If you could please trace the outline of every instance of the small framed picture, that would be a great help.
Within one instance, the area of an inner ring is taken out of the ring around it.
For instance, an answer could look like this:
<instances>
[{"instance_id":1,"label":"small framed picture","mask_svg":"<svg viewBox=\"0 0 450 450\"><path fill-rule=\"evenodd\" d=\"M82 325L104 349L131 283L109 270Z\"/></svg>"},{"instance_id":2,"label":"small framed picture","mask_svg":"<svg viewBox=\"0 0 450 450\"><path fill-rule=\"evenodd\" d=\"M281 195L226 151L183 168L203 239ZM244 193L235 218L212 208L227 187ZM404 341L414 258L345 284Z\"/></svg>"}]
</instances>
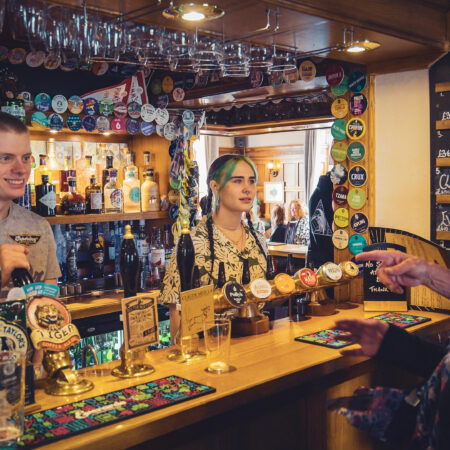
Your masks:
<instances>
[{"instance_id":1,"label":"small framed picture","mask_svg":"<svg viewBox=\"0 0 450 450\"><path fill-rule=\"evenodd\" d=\"M264 202L267 203L280 203L280 204L284 203L285 192L284 191L284 182L283 181L279 182L264 182Z\"/></svg>"}]
</instances>

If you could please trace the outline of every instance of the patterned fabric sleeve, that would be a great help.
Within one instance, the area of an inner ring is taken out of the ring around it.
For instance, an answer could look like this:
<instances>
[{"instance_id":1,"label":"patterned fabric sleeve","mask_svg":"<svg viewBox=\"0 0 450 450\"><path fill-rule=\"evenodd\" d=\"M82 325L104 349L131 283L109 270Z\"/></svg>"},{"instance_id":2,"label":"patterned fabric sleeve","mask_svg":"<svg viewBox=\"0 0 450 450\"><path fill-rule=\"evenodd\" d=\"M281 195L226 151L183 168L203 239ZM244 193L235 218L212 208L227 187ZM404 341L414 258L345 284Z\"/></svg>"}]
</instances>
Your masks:
<instances>
[{"instance_id":1,"label":"patterned fabric sleeve","mask_svg":"<svg viewBox=\"0 0 450 450\"><path fill-rule=\"evenodd\" d=\"M61 272L56 253L56 247L53 233L51 227L49 223L45 221L43 227L44 225L44 235L47 242L47 250L48 248L47 257L47 264L45 276L43 281L56 279L61 277Z\"/></svg>"},{"instance_id":2,"label":"patterned fabric sleeve","mask_svg":"<svg viewBox=\"0 0 450 450\"><path fill-rule=\"evenodd\" d=\"M180 283L180 278L176 261L177 247L176 245L173 252L169 262L166 268L166 272L160 288L160 294L158 299L159 303L167 304L174 303L179 303Z\"/></svg>"},{"instance_id":3,"label":"patterned fabric sleeve","mask_svg":"<svg viewBox=\"0 0 450 450\"><path fill-rule=\"evenodd\" d=\"M300 219L299 219L297 223L295 236L293 244L304 245L308 245L309 243L309 220L308 216L305 216Z\"/></svg>"}]
</instances>

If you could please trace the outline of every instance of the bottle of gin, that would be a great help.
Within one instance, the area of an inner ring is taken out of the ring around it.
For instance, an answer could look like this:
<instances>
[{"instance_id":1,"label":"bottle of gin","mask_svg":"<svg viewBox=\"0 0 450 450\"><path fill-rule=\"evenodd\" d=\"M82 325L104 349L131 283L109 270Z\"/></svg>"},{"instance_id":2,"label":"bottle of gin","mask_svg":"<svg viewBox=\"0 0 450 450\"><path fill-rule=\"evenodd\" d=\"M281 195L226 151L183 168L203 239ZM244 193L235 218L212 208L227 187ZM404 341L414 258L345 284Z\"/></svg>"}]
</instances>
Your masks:
<instances>
[{"instance_id":1,"label":"bottle of gin","mask_svg":"<svg viewBox=\"0 0 450 450\"><path fill-rule=\"evenodd\" d=\"M153 174L153 170L149 169L144 176L144 182L141 187L142 207L142 212L156 211L160 211L160 200L159 189L158 185L154 180Z\"/></svg>"},{"instance_id":2,"label":"bottle of gin","mask_svg":"<svg viewBox=\"0 0 450 450\"><path fill-rule=\"evenodd\" d=\"M140 184L139 180L137 176L137 170L138 169L134 170L134 166L130 166L125 174L125 178L123 184L123 191L124 203L123 207L125 213L139 212L141 211L140 196Z\"/></svg>"},{"instance_id":3,"label":"bottle of gin","mask_svg":"<svg viewBox=\"0 0 450 450\"><path fill-rule=\"evenodd\" d=\"M102 195L101 188L96 182L96 178L93 174L90 179L90 185L86 187L85 191L86 207L86 214L101 214L102 210Z\"/></svg>"},{"instance_id":4,"label":"bottle of gin","mask_svg":"<svg viewBox=\"0 0 450 450\"><path fill-rule=\"evenodd\" d=\"M42 174L42 184L36 186L36 211L40 216L46 217L55 216L56 212L56 197L55 186L49 183L49 178L47 174Z\"/></svg>"},{"instance_id":5,"label":"bottle of gin","mask_svg":"<svg viewBox=\"0 0 450 450\"><path fill-rule=\"evenodd\" d=\"M104 204L106 213L121 213L123 210L123 197L121 188L117 186L116 179L117 175L117 171L111 168L109 180L104 187Z\"/></svg>"}]
</instances>

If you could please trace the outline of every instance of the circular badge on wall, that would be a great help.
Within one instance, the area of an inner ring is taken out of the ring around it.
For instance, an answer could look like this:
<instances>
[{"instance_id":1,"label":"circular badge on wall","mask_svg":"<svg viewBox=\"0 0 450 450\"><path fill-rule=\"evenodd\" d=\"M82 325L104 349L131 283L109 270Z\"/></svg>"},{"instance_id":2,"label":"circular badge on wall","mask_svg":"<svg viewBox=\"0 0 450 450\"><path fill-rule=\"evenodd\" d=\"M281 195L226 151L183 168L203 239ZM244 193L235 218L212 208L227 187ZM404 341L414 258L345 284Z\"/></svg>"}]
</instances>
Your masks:
<instances>
[{"instance_id":1,"label":"circular badge on wall","mask_svg":"<svg viewBox=\"0 0 450 450\"><path fill-rule=\"evenodd\" d=\"M14 48L9 51L8 56L9 62L14 65L16 65L20 64L24 62L26 57L26 50L22 48Z\"/></svg>"},{"instance_id":2,"label":"circular badge on wall","mask_svg":"<svg viewBox=\"0 0 450 450\"><path fill-rule=\"evenodd\" d=\"M342 140L346 138L346 131L347 123L344 119L339 119L335 121L334 122L331 128L331 133L334 139L338 140Z\"/></svg>"},{"instance_id":3,"label":"circular badge on wall","mask_svg":"<svg viewBox=\"0 0 450 450\"><path fill-rule=\"evenodd\" d=\"M186 75L185 80L185 85L186 89L192 89L195 85L195 75L191 73L190 73Z\"/></svg>"},{"instance_id":4,"label":"circular badge on wall","mask_svg":"<svg viewBox=\"0 0 450 450\"><path fill-rule=\"evenodd\" d=\"M51 130L59 131L63 128L64 124L64 120L63 120L62 116L56 113L52 113L48 118L48 125Z\"/></svg>"},{"instance_id":5,"label":"circular badge on wall","mask_svg":"<svg viewBox=\"0 0 450 450\"><path fill-rule=\"evenodd\" d=\"M350 220L350 224L353 231L360 234L364 233L368 230L369 224L368 218L365 214L357 212L357 213L353 214Z\"/></svg>"},{"instance_id":6,"label":"circular badge on wall","mask_svg":"<svg viewBox=\"0 0 450 450\"><path fill-rule=\"evenodd\" d=\"M361 166L355 166L350 169L349 174L349 180L350 184L356 187L360 187L364 185L366 183L367 179L367 174L365 169Z\"/></svg>"},{"instance_id":7,"label":"circular badge on wall","mask_svg":"<svg viewBox=\"0 0 450 450\"><path fill-rule=\"evenodd\" d=\"M67 117L67 124L68 128L72 131L76 131L80 130L82 125L80 116L73 114L72 114Z\"/></svg>"},{"instance_id":8,"label":"circular badge on wall","mask_svg":"<svg viewBox=\"0 0 450 450\"><path fill-rule=\"evenodd\" d=\"M349 120L347 124L346 129L347 136L351 139L358 139L362 138L365 134L366 129L365 124L363 120L359 118L355 118L350 120Z\"/></svg>"},{"instance_id":9,"label":"circular badge on wall","mask_svg":"<svg viewBox=\"0 0 450 450\"><path fill-rule=\"evenodd\" d=\"M155 112L155 120L158 125L162 126L166 124L169 120L169 111L168 113L167 109L163 109L157 108ZM163 134L160 135L163 136Z\"/></svg>"},{"instance_id":10,"label":"circular badge on wall","mask_svg":"<svg viewBox=\"0 0 450 450\"><path fill-rule=\"evenodd\" d=\"M109 68L109 64L106 62L97 62L99 63L95 63L92 68L92 72L97 76L101 76L107 73L107 72Z\"/></svg>"},{"instance_id":11,"label":"circular badge on wall","mask_svg":"<svg viewBox=\"0 0 450 450\"><path fill-rule=\"evenodd\" d=\"M99 103L99 113L104 116L107 117L112 115L114 110L114 105L112 99L108 98L103 98Z\"/></svg>"},{"instance_id":12,"label":"circular badge on wall","mask_svg":"<svg viewBox=\"0 0 450 450\"><path fill-rule=\"evenodd\" d=\"M89 116L95 115L98 114L99 108L99 107L98 103L96 99L91 97L92 98L87 98L83 100L83 109L85 113Z\"/></svg>"},{"instance_id":13,"label":"circular badge on wall","mask_svg":"<svg viewBox=\"0 0 450 450\"><path fill-rule=\"evenodd\" d=\"M140 123L141 131L145 136L149 136L150 135L154 132L155 128L153 124L154 123L144 121Z\"/></svg>"},{"instance_id":14,"label":"circular badge on wall","mask_svg":"<svg viewBox=\"0 0 450 450\"><path fill-rule=\"evenodd\" d=\"M364 157L365 153L365 149L363 144L359 142L352 142L349 146L347 152L348 157L351 161L356 162L357 162L361 161Z\"/></svg>"},{"instance_id":15,"label":"circular badge on wall","mask_svg":"<svg viewBox=\"0 0 450 450\"><path fill-rule=\"evenodd\" d=\"M352 188L354 189L350 189L348 196L348 203L351 208L356 209L361 209L365 203L366 198L363 190L359 188Z\"/></svg>"},{"instance_id":16,"label":"circular badge on wall","mask_svg":"<svg viewBox=\"0 0 450 450\"><path fill-rule=\"evenodd\" d=\"M316 67L315 65L312 61L308 60L304 60L300 65L298 70L300 79L306 82L310 82L311 81L315 78L316 74Z\"/></svg>"},{"instance_id":17,"label":"circular badge on wall","mask_svg":"<svg viewBox=\"0 0 450 450\"><path fill-rule=\"evenodd\" d=\"M331 155L334 161L337 162L341 162L345 160L347 155L347 146L346 142L338 141L333 143L331 150Z\"/></svg>"},{"instance_id":18,"label":"circular badge on wall","mask_svg":"<svg viewBox=\"0 0 450 450\"><path fill-rule=\"evenodd\" d=\"M161 125L157 124L156 127L156 133L159 135L157 136L163 137L164 135L164 125Z\"/></svg>"},{"instance_id":19,"label":"circular badge on wall","mask_svg":"<svg viewBox=\"0 0 450 450\"><path fill-rule=\"evenodd\" d=\"M118 102L114 104L114 113L115 117L120 118L125 118L128 112L127 107L124 102Z\"/></svg>"},{"instance_id":20,"label":"circular badge on wall","mask_svg":"<svg viewBox=\"0 0 450 450\"><path fill-rule=\"evenodd\" d=\"M50 52L46 57L44 61L44 65L45 69L50 70L54 70L58 68L60 66L61 62L61 57L58 53L54 52Z\"/></svg>"},{"instance_id":21,"label":"circular badge on wall","mask_svg":"<svg viewBox=\"0 0 450 450\"><path fill-rule=\"evenodd\" d=\"M145 104L141 106L141 115L142 119L146 122L152 122L155 118L155 110L154 106L148 103Z\"/></svg>"},{"instance_id":22,"label":"circular badge on wall","mask_svg":"<svg viewBox=\"0 0 450 450\"><path fill-rule=\"evenodd\" d=\"M178 204L180 195L180 192L177 190L170 189L168 193L168 197L170 204Z\"/></svg>"},{"instance_id":23,"label":"circular badge on wall","mask_svg":"<svg viewBox=\"0 0 450 450\"><path fill-rule=\"evenodd\" d=\"M172 122L168 122L164 127L164 136L167 140L171 141L175 139L177 135L177 126Z\"/></svg>"},{"instance_id":24,"label":"circular badge on wall","mask_svg":"<svg viewBox=\"0 0 450 450\"><path fill-rule=\"evenodd\" d=\"M169 98L167 94L162 94L157 97L157 107L161 109L166 109L168 105L169 101Z\"/></svg>"},{"instance_id":25,"label":"circular badge on wall","mask_svg":"<svg viewBox=\"0 0 450 450\"><path fill-rule=\"evenodd\" d=\"M135 119L134 119L131 118L126 121L126 130L132 135L136 135L140 130L140 122Z\"/></svg>"},{"instance_id":26,"label":"circular badge on wall","mask_svg":"<svg viewBox=\"0 0 450 450\"><path fill-rule=\"evenodd\" d=\"M343 98L338 98L333 101L333 102L331 106L331 111L334 117L341 119L345 117L348 113L348 101Z\"/></svg>"},{"instance_id":27,"label":"circular badge on wall","mask_svg":"<svg viewBox=\"0 0 450 450\"><path fill-rule=\"evenodd\" d=\"M93 132L96 128L96 119L93 117L89 115L86 115L82 120L82 125L85 130L89 132Z\"/></svg>"},{"instance_id":28,"label":"circular badge on wall","mask_svg":"<svg viewBox=\"0 0 450 450\"><path fill-rule=\"evenodd\" d=\"M326 75L326 79L329 85L332 86L338 86L342 81L344 77L344 69L338 64L332 64L327 68Z\"/></svg>"},{"instance_id":29,"label":"circular badge on wall","mask_svg":"<svg viewBox=\"0 0 450 450\"><path fill-rule=\"evenodd\" d=\"M347 248L348 244L349 237L348 232L342 229L339 229L335 230L332 236L332 241L334 245L336 248L341 250Z\"/></svg>"},{"instance_id":30,"label":"circular badge on wall","mask_svg":"<svg viewBox=\"0 0 450 450\"><path fill-rule=\"evenodd\" d=\"M131 118L136 119L138 119L141 115L141 105L138 103L134 101L133 101L129 103L128 102L127 108L128 114Z\"/></svg>"},{"instance_id":31,"label":"circular badge on wall","mask_svg":"<svg viewBox=\"0 0 450 450\"><path fill-rule=\"evenodd\" d=\"M174 83L172 77L168 76L165 76L162 81L162 90L167 94L168 94L173 91Z\"/></svg>"},{"instance_id":32,"label":"circular badge on wall","mask_svg":"<svg viewBox=\"0 0 450 450\"><path fill-rule=\"evenodd\" d=\"M183 100L185 96L185 92L182 88L178 87L172 91L173 100L176 102L183 101Z\"/></svg>"},{"instance_id":33,"label":"circular badge on wall","mask_svg":"<svg viewBox=\"0 0 450 450\"><path fill-rule=\"evenodd\" d=\"M253 88L257 88L261 86L263 82L264 77L264 73L260 70L252 70L250 73L249 77L250 79L250 83Z\"/></svg>"},{"instance_id":34,"label":"circular badge on wall","mask_svg":"<svg viewBox=\"0 0 450 450\"><path fill-rule=\"evenodd\" d=\"M354 71L349 75L349 79L348 86L351 92L356 93L358 93L364 90L366 86L367 82L367 80L366 73L362 71L356 70L358 71Z\"/></svg>"},{"instance_id":35,"label":"circular badge on wall","mask_svg":"<svg viewBox=\"0 0 450 450\"><path fill-rule=\"evenodd\" d=\"M44 130L47 128L48 124L48 120L46 115L42 112L38 111L38 112L33 113L30 120L31 120L31 124L33 128L35 128L39 130Z\"/></svg>"},{"instance_id":36,"label":"circular badge on wall","mask_svg":"<svg viewBox=\"0 0 450 450\"><path fill-rule=\"evenodd\" d=\"M82 112L83 108L83 101L80 96L74 95L69 98L68 103L68 107L69 111L73 114L78 114Z\"/></svg>"},{"instance_id":37,"label":"circular badge on wall","mask_svg":"<svg viewBox=\"0 0 450 450\"><path fill-rule=\"evenodd\" d=\"M334 212L334 221L337 227L344 228L348 226L349 222L349 209L345 208L340 207L342 208L337 208Z\"/></svg>"},{"instance_id":38,"label":"circular badge on wall","mask_svg":"<svg viewBox=\"0 0 450 450\"><path fill-rule=\"evenodd\" d=\"M350 250L352 254L356 255L363 252L365 247L367 246L367 242L363 235L357 234L353 234L349 239L348 245Z\"/></svg>"},{"instance_id":39,"label":"circular badge on wall","mask_svg":"<svg viewBox=\"0 0 450 450\"><path fill-rule=\"evenodd\" d=\"M367 99L365 95L361 93L358 93L353 95L350 100L350 104L349 105L351 113L356 116L362 115L367 109L368 104Z\"/></svg>"},{"instance_id":40,"label":"circular badge on wall","mask_svg":"<svg viewBox=\"0 0 450 450\"><path fill-rule=\"evenodd\" d=\"M337 96L341 96L345 94L347 92L348 88L348 77L345 75L341 83L337 86L332 86L331 89L332 93Z\"/></svg>"},{"instance_id":41,"label":"circular badge on wall","mask_svg":"<svg viewBox=\"0 0 450 450\"><path fill-rule=\"evenodd\" d=\"M26 64L30 67L34 67L32 68L38 67L42 65L45 59L45 52L43 51L32 51L31 53L30 51L26 57Z\"/></svg>"},{"instance_id":42,"label":"circular badge on wall","mask_svg":"<svg viewBox=\"0 0 450 450\"><path fill-rule=\"evenodd\" d=\"M55 112L61 114L65 112L67 110L68 104L66 97L63 95L57 95L53 97L52 102L52 107Z\"/></svg>"},{"instance_id":43,"label":"circular badge on wall","mask_svg":"<svg viewBox=\"0 0 450 450\"><path fill-rule=\"evenodd\" d=\"M114 132L118 134L121 134L125 132L125 123L124 119L120 117L115 117L117 118L112 119L111 124L111 128L113 131Z\"/></svg>"},{"instance_id":44,"label":"circular badge on wall","mask_svg":"<svg viewBox=\"0 0 450 450\"><path fill-rule=\"evenodd\" d=\"M176 220L178 217L179 210L179 206L174 204L170 206L169 211L169 216L172 220Z\"/></svg>"},{"instance_id":45,"label":"circular badge on wall","mask_svg":"<svg viewBox=\"0 0 450 450\"><path fill-rule=\"evenodd\" d=\"M191 126L194 122L195 120L195 116L192 110L185 110L182 115L182 119L183 123L187 126Z\"/></svg>"},{"instance_id":46,"label":"circular badge on wall","mask_svg":"<svg viewBox=\"0 0 450 450\"><path fill-rule=\"evenodd\" d=\"M78 67L78 59L76 58L67 58L66 60L61 62L60 69L65 72L70 72L74 70Z\"/></svg>"},{"instance_id":47,"label":"circular badge on wall","mask_svg":"<svg viewBox=\"0 0 450 450\"><path fill-rule=\"evenodd\" d=\"M24 104L24 107L25 111L30 111L33 109L34 105L33 99L31 93L27 91L22 91L24 92L19 93L17 97L19 99L23 100Z\"/></svg>"},{"instance_id":48,"label":"circular badge on wall","mask_svg":"<svg viewBox=\"0 0 450 450\"><path fill-rule=\"evenodd\" d=\"M104 133L110 131L110 123L106 116L99 116L96 120L96 127L99 132Z\"/></svg>"},{"instance_id":49,"label":"circular badge on wall","mask_svg":"<svg viewBox=\"0 0 450 450\"><path fill-rule=\"evenodd\" d=\"M332 198L335 203L336 204L340 206L345 206L347 203L348 191L347 187L342 185L339 185L334 188L332 195Z\"/></svg>"},{"instance_id":50,"label":"circular badge on wall","mask_svg":"<svg viewBox=\"0 0 450 450\"><path fill-rule=\"evenodd\" d=\"M35 98L35 106L38 111L45 112L49 110L51 105L51 99L49 95L45 93L39 93Z\"/></svg>"},{"instance_id":51,"label":"circular badge on wall","mask_svg":"<svg viewBox=\"0 0 450 450\"><path fill-rule=\"evenodd\" d=\"M157 79L153 79L151 83L151 91L153 95L158 95L161 93L162 89L162 87L161 80Z\"/></svg>"},{"instance_id":52,"label":"circular badge on wall","mask_svg":"<svg viewBox=\"0 0 450 450\"><path fill-rule=\"evenodd\" d=\"M332 171L331 169L330 179L334 185L339 185L343 184L347 181L348 173L346 167L340 164L336 164L338 165L333 166Z\"/></svg>"}]
</instances>

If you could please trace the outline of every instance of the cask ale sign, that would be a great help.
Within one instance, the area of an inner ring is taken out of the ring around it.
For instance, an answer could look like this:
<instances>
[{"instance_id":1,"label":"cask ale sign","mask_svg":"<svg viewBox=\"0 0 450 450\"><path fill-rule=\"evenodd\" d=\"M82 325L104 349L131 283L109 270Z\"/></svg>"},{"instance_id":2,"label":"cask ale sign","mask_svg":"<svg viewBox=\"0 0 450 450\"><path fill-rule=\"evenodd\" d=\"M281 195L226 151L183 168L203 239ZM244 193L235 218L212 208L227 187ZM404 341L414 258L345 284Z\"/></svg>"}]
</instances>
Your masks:
<instances>
[{"instance_id":1,"label":"cask ale sign","mask_svg":"<svg viewBox=\"0 0 450 450\"><path fill-rule=\"evenodd\" d=\"M364 264L363 274L364 296L364 311L407 311L407 302L406 291L401 294L397 294L390 291L379 279L377 275L377 271L382 262L379 261L366 261ZM394 244L384 243L366 247L364 251L377 250L397 250L405 252L406 248L400 245Z\"/></svg>"}]
</instances>

